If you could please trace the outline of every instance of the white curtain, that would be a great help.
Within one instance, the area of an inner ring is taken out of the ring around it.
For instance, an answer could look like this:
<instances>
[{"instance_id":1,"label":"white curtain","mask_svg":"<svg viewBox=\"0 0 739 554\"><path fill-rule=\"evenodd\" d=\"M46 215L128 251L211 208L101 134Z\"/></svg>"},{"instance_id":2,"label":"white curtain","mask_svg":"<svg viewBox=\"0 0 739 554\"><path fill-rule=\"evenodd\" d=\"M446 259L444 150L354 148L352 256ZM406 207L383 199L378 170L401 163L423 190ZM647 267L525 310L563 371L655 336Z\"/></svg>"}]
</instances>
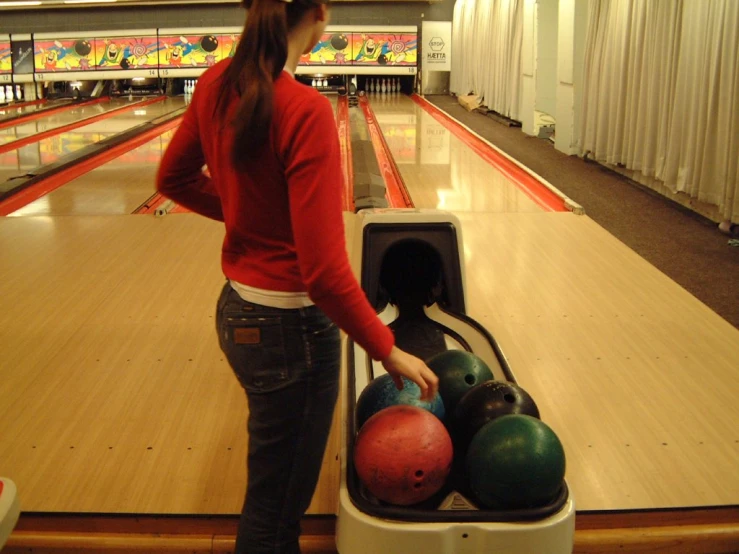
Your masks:
<instances>
[{"instance_id":1,"label":"white curtain","mask_svg":"<svg viewBox=\"0 0 739 554\"><path fill-rule=\"evenodd\" d=\"M739 216L739 182L737 168L739 157L739 0L590 0L580 126L577 140L581 151L604 163L619 164L660 181L673 191L682 191L699 200L718 206L723 218L737 220Z\"/></svg>"},{"instance_id":2,"label":"white curtain","mask_svg":"<svg viewBox=\"0 0 739 554\"><path fill-rule=\"evenodd\" d=\"M450 84L452 92L459 95L474 93L482 98L482 103L490 109L513 119L519 119L521 87L521 60L523 37L523 0L456 0L453 18L453 57Z\"/></svg>"}]
</instances>

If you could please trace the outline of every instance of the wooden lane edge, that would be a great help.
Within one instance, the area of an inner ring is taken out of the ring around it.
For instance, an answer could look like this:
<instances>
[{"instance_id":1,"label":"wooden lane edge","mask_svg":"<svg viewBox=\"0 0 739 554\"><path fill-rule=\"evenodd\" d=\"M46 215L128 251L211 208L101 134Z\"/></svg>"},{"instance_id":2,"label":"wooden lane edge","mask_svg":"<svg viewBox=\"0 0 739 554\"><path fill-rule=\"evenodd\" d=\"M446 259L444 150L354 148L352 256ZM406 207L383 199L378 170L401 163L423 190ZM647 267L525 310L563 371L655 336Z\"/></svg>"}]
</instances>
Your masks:
<instances>
[{"instance_id":1,"label":"wooden lane edge","mask_svg":"<svg viewBox=\"0 0 739 554\"><path fill-rule=\"evenodd\" d=\"M189 553L232 552L238 520L236 516L189 517L185 516L104 516L65 514L59 515L25 514L3 550L3 554L17 554L24 552L63 554L70 552L90 551L111 554L160 551ZM739 524L736 507L728 509L667 511L621 514L609 520L606 514L578 514L573 553L578 554L600 554L620 552L668 552L672 554L728 554L739 552ZM302 523L301 550L307 554L335 554L335 516L307 516ZM696 524L713 517L714 521ZM637 527L640 516L643 525Z\"/></svg>"},{"instance_id":2,"label":"wooden lane edge","mask_svg":"<svg viewBox=\"0 0 739 554\"><path fill-rule=\"evenodd\" d=\"M93 533L36 533L22 532L13 534L3 550L3 554L15 554L31 552L37 554L50 553L57 554L79 552L104 552L108 554L123 554L131 552L142 552L165 551L169 553L193 554L221 552L233 552L236 536L204 535L123 534ZM336 554L335 540L333 536L315 536L305 535L300 538L301 551L305 554Z\"/></svg>"},{"instance_id":3,"label":"wooden lane edge","mask_svg":"<svg viewBox=\"0 0 739 554\"><path fill-rule=\"evenodd\" d=\"M89 551L111 554L130 552L149 552L158 551L190 553L232 552L236 535L136 533L83 533L16 531L11 536L3 550L4 554L18 554L31 551L37 554ZM734 554L739 547L739 525L733 524L683 526L617 529L595 529L575 532L573 554L602 554L620 552L668 552L672 554ZM334 535L304 535L300 539L302 552L308 554L337 554Z\"/></svg>"},{"instance_id":4,"label":"wooden lane edge","mask_svg":"<svg viewBox=\"0 0 739 554\"><path fill-rule=\"evenodd\" d=\"M21 514L14 532L74 533L79 534L89 532L115 534L159 534L176 535L185 534L208 535L235 535L239 521L239 515L160 515L138 514L89 514L67 513L26 513ZM304 534L311 535L333 535L335 531L336 515L316 515L310 514L303 517L301 527Z\"/></svg>"},{"instance_id":5,"label":"wooden lane edge","mask_svg":"<svg viewBox=\"0 0 739 554\"><path fill-rule=\"evenodd\" d=\"M602 554L620 552L640 553L645 552L663 552L673 554L734 554L739 551L739 524L709 524L707 525L695 525L664 527L652 527L617 529L594 529L575 532L574 554Z\"/></svg>"},{"instance_id":6,"label":"wooden lane edge","mask_svg":"<svg viewBox=\"0 0 739 554\"><path fill-rule=\"evenodd\" d=\"M110 554L124 554L130 552L142 552L165 551L169 553L191 553L232 552L239 520L237 515L195 516L118 514L61 514L27 513L22 515L2 552L6 554L32 553L39 554L45 553L62 554L77 552L90 552ZM335 553L335 515L307 515L301 522L301 551L306 554L320 554Z\"/></svg>"},{"instance_id":7,"label":"wooden lane edge","mask_svg":"<svg viewBox=\"0 0 739 554\"><path fill-rule=\"evenodd\" d=\"M739 506L717 506L715 507L683 508L642 510L588 512L578 512L576 518L576 527L578 531L637 528L652 528L683 525L692 526L730 524L739 525Z\"/></svg>"}]
</instances>

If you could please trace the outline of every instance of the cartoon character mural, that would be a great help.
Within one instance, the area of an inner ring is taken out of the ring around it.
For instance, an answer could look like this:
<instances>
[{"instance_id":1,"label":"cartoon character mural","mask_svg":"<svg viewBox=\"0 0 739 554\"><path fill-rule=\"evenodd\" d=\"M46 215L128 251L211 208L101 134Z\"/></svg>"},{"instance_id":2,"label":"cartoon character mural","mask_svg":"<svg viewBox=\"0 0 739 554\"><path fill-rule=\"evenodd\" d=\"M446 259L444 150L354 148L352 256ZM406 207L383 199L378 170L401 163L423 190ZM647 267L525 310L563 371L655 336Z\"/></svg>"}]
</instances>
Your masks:
<instances>
[{"instance_id":1,"label":"cartoon character mural","mask_svg":"<svg viewBox=\"0 0 739 554\"><path fill-rule=\"evenodd\" d=\"M160 54L159 63L160 67L171 68L200 67L211 67L221 60L224 48L220 45L226 42L225 37L208 34L206 35L170 36L160 36L159 50Z\"/></svg>"},{"instance_id":2,"label":"cartoon character mural","mask_svg":"<svg viewBox=\"0 0 739 554\"><path fill-rule=\"evenodd\" d=\"M10 40L4 40L0 39L0 74L4 73L8 73L12 72L11 45Z\"/></svg>"},{"instance_id":3,"label":"cartoon character mural","mask_svg":"<svg viewBox=\"0 0 739 554\"><path fill-rule=\"evenodd\" d=\"M93 69L93 64L89 57L93 50L92 42L94 39L61 39L57 40L46 40L34 41L34 62L35 70L39 72L78 71L85 71Z\"/></svg>"},{"instance_id":4,"label":"cartoon character mural","mask_svg":"<svg viewBox=\"0 0 739 554\"><path fill-rule=\"evenodd\" d=\"M362 65L415 65L417 61L417 34L398 35L379 34L355 35L354 48L355 54L354 63Z\"/></svg>"},{"instance_id":5,"label":"cartoon character mural","mask_svg":"<svg viewBox=\"0 0 739 554\"><path fill-rule=\"evenodd\" d=\"M155 37L109 37L102 39L97 39L98 51L97 67L103 69L130 69L155 67L157 61Z\"/></svg>"},{"instance_id":6,"label":"cartoon character mural","mask_svg":"<svg viewBox=\"0 0 739 554\"><path fill-rule=\"evenodd\" d=\"M300 62L301 65L342 65L349 64L351 56L350 41L346 34L342 33L334 33L332 34L324 34L319 41L309 53L302 56Z\"/></svg>"}]
</instances>

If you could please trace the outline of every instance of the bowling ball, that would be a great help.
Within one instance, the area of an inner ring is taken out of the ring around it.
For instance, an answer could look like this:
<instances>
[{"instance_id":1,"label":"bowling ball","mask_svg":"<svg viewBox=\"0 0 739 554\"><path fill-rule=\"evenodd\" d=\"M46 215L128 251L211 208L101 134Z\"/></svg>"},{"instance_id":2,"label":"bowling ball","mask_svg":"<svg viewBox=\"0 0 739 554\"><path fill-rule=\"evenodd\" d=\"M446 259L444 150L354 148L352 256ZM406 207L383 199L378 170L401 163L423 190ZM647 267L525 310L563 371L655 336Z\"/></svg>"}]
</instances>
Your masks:
<instances>
[{"instance_id":1,"label":"bowling ball","mask_svg":"<svg viewBox=\"0 0 739 554\"><path fill-rule=\"evenodd\" d=\"M467 452L466 470L471 492L484 508L507 509L541 507L552 501L560 491L565 473L565 453L559 438L544 422L527 415L514 414L501 417L485 424L474 437Z\"/></svg>"},{"instance_id":2,"label":"bowling ball","mask_svg":"<svg viewBox=\"0 0 739 554\"><path fill-rule=\"evenodd\" d=\"M214 52L218 46L218 40L215 36L209 35L201 38L200 45L203 50L208 53Z\"/></svg>"},{"instance_id":3,"label":"bowling ball","mask_svg":"<svg viewBox=\"0 0 739 554\"><path fill-rule=\"evenodd\" d=\"M439 377L439 392L442 398L446 412L450 415L454 414L458 402L470 389L483 382L494 379L492 372L482 359L470 352L462 350L448 350L438 354L427 360L427 366Z\"/></svg>"},{"instance_id":4,"label":"bowling ball","mask_svg":"<svg viewBox=\"0 0 739 554\"><path fill-rule=\"evenodd\" d=\"M76 54L83 57L89 55L92 49L91 44L86 40L77 40L74 44L74 50Z\"/></svg>"},{"instance_id":5,"label":"bowling ball","mask_svg":"<svg viewBox=\"0 0 739 554\"><path fill-rule=\"evenodd\" d=\"M381 65L387 65L388 61L388 59L386 55L385 54L381 54L378 58L378 63Z\"/></svg>"},{"instance_id":6,"label":"bowling ball","mask_svg":"<svg viewBox=\"0 0 739 554\"><path fill-rule=\"evenodd\" d=\"M120 67L124 69L129 69L130 67L130 62L126 58L122 59L120 63Z\"/></svg>"},{"instance_id":7,"label":"bowling ball","mask_svg":"<svg viewBox=\"0 0 739 554\"><path fill-rule=\"evenodd\" d=\"M340 51L345 49L348 45L348 40L345 34L332 34L330 41L331 45L335 50Z\"/></svg>"},{"instance_id":8,"label":"bowling ball","mask_svg":"<svg viewBox=\"0 0 739 554\"><path fill-rule=\"evenodd\" d=\"M445 414L445 410L441 397L437 394L435 398L430 402L420 400L421 389L410 380L403 378L403 389L399 391L389 374L384 374L374 379L364 388L357 401L355 413L357 430L361 428L367 420L377 412L394 405L412 405L429 411L443 421Z\"/></svg>"},{"instance_id":9,"label":"bowling ball","mask_svg":"<svg viewBox=\"0 0 739 554\"><path fill-rule=\"evenodd\" d=\"M425 410L414 406L398 405L381 410L369 419L359 432L354 446L353 458L358 477L370 493L378 499L391 504L407 506L427 500L443 487L451 469L453 454L453 448L451 438L443 424L437 417Z\"/></svg>"},{"instance_id":10,"label":"bowling ball","mask_svg":"<svg viewBox=\"0 0 739 554\"><path fill-rule=\"evenodd\" d=\"M466 452L468 446L473 437L486 423L504 415L517 414L525 414L539 419L540 415L538 408L532 397L525 390L514 383L499 381L486 381L472 388L460 399L453 414L449 414L450 423L455 443L461 451Z\"/></svg>"}]
</instances>

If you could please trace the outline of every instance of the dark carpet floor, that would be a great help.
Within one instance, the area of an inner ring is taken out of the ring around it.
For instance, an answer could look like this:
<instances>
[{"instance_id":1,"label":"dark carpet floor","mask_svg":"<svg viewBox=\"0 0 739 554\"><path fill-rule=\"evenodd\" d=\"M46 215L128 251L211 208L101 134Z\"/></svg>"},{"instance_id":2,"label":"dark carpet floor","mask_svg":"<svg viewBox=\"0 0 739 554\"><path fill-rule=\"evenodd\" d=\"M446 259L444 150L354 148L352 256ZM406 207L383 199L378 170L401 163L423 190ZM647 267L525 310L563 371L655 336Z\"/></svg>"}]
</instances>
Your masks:
<instances>
[{"instance_id":1,"label":"dark carpet floor","mask_svg":"<svg viewBox=\"0 0 739 554\"><path fill-rule=\"evenodd\" d=\"M525 135L520 128L506 126L479 112L467 112L453 96L426 96L429 101L541 176L584 208L587 215L733 325L739 329L739 247L728 246L728 237L718 231L717 224L599 164L561 153L549 141Z\"/></svg>"}]
</instances>

